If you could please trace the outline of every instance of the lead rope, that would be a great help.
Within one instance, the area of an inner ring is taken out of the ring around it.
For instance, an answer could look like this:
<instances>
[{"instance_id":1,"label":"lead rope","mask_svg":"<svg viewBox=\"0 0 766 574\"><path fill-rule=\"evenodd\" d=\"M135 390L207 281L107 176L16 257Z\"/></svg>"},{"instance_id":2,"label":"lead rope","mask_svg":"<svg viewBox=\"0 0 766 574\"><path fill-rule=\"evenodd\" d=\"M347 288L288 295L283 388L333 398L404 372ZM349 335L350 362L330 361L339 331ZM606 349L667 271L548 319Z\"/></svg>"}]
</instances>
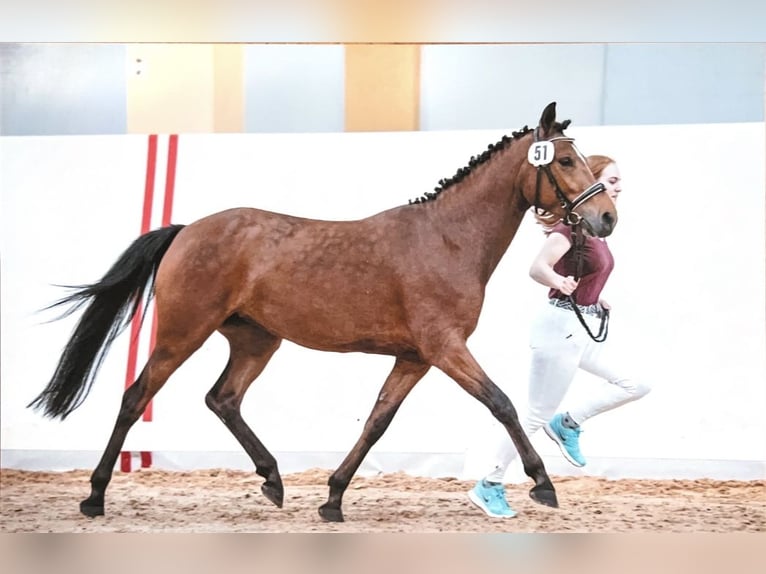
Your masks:
<instances>
[{"instance_id":1,"label":"lead rope","mask_svg":"<svg viewBox=\"0 0 766 574\"><path fill-rule=\"evenodd\" d=\"M577 304L573 293L568 298L578 319L590 337L596 342L602 343L606 340L608 333L609 309L602 309L598 334L595 336L584 319L580 310ZM584 244L584 238L580 224L572 225L572 231L574 255L576 264L575 281L579 281L582 275L584 254L583 252Z\"/></svg>"}]
</instances>

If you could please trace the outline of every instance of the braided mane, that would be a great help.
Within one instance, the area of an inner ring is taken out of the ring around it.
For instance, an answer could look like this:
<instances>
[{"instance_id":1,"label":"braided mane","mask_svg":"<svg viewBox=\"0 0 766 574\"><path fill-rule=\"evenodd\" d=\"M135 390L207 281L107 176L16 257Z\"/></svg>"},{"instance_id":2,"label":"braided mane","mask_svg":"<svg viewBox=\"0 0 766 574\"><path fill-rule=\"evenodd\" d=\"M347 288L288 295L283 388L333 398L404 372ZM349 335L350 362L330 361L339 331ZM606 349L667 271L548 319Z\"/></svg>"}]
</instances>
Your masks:
<instances>
[{"instance_id":1,"label":"braided mane","mask_svg":"<svg viewBox=\"0 0 766 574\"><path fill-rule=\"evenodd\" d=\"M512 137L502 136L501 140L494 144L489 144L488 148L480 155L471 157L467 166L460 168L452 177L439 180L438 185L435 187L433 192L426 192L423 196L409 200L408 204L420 204L435 200L444 190L449 188L461 181L473 171L478 166L486 162L493 157L495 153L508 147L513 140L520 138L532 131L527 125L517 131L512 132ZM561 132L567 128L572 121L566 120L560 123L555 123L555 129Z\"/></svg>"}]
</instances>

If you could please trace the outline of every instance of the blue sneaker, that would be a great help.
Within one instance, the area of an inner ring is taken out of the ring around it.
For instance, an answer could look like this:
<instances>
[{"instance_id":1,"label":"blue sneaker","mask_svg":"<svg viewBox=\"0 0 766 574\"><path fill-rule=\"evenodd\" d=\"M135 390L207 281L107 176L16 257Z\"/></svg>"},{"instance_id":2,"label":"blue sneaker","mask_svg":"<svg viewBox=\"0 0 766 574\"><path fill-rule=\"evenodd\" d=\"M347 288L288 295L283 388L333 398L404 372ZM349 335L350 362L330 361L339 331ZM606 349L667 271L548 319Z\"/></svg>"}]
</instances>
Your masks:
<instances>
[{"instance_id":1,"label":"blue sneaker","mask_svg":"<svg viewBox=\"0 0 766 574\"><path fill-rule=\"evenodd\" d=\"M557 414L544 426L544 430L548 437L557 443L564 457L573 465L577 467L585 467L586 461L581 452L579 446L579 436L582 431L578 428L568 428L562 424L563 414Z\"/></svg>"},{"instance_id":2,"label":"blue sneaker","mask_svg":"<svg viewBox=\"0 0 766 574\"><path fill-rule=\"evenodd\" d=\"M468 494L469 499L479 508L489 516L496 518L511 518L516 516L516 512L510 508L506 500L504 488L502 484L491 484L482 478Z\"/></svg>"}]
</instances>

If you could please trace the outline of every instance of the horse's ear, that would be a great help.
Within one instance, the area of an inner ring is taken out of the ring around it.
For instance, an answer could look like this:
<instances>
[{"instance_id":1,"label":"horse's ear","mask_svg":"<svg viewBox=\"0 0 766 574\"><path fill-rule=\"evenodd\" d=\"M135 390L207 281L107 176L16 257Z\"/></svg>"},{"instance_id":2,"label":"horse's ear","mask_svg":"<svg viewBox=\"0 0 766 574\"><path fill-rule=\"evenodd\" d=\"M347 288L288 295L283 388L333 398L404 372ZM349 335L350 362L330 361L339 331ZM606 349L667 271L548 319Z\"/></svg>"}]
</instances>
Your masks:
<instances>
[{"instance_id":1,"label":"horse's ear","mask_svg":"<svg viewBox=\"0 0 766 574\"><path fill-rule=\"evenodd\" d=\"M555 101L548 104L543 111L540 120L539 124L542 130L544 136L550 133L555 123L556 115L556 103Z\"/></svg>"}]
</instances>

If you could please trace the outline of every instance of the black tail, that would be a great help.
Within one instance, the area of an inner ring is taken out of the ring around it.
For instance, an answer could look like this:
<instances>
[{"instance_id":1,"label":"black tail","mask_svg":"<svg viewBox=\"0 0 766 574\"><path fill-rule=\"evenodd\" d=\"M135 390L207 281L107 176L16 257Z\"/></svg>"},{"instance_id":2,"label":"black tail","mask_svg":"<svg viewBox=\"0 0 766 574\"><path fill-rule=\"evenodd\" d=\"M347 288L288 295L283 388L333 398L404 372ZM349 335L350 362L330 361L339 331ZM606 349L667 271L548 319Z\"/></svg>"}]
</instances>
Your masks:
<instances>
[{"instance_id":1,"label":"black tail","mask_svg":"<svg viewBox=\"0 0 766 574\"><path fill-rule=\"evenodd\" d=\"M27 406L36 409L42 409L45 416L64 419L85 400L103 360L113 341L132 320L145 296L147 304L153 295L154 279L161 260L175 237L184 225L171 225L145 234L137 238L119 258L99 282L89 285L69 287L77 291L50 305L48 309L64 305L72 305L60 318L70 315L84 305L88 304L63 352L52 378L44 390Z\"/></svg>"}]
</instances>

